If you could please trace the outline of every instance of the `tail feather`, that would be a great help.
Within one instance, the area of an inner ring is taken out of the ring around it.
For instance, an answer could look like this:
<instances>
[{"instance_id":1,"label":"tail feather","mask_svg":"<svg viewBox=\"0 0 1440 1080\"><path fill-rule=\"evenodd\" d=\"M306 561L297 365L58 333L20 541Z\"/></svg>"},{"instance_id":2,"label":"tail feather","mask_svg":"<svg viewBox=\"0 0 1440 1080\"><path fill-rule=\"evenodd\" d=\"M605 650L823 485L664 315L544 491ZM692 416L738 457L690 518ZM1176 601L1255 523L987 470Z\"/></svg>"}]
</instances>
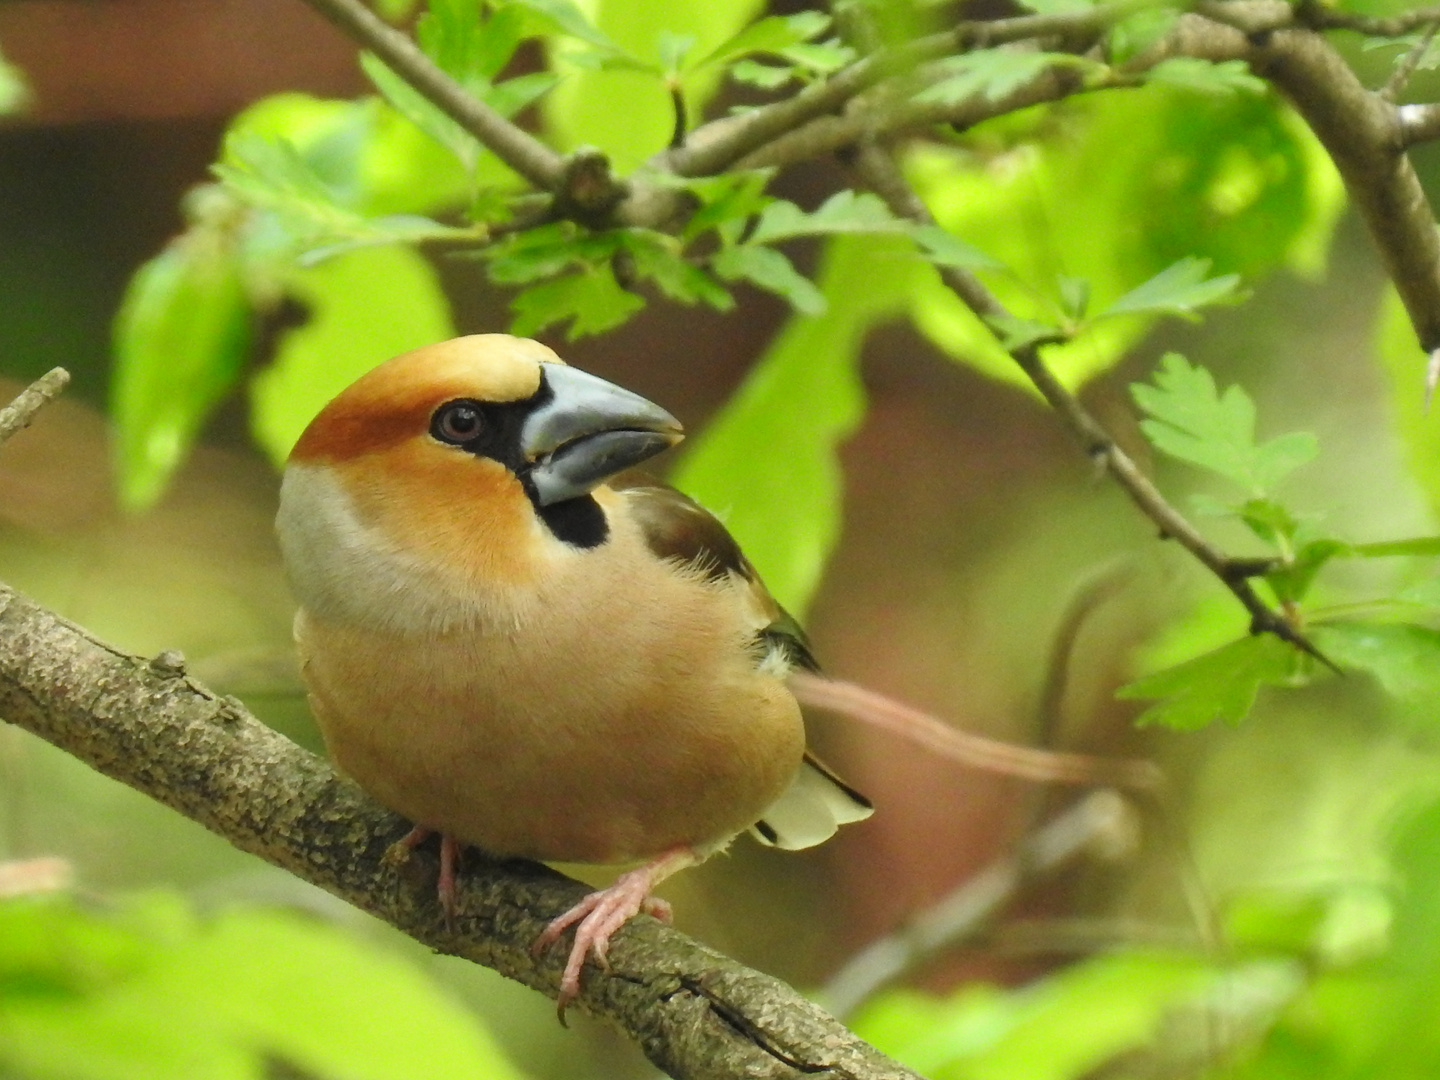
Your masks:
<instances>
[{"instance_id":1,"label":"tail feather","mask_svg":"<svg viewBox=\"0 0 1440 1080\"><path fill-rule=\"evenodd\" d=\"M787 850L796 850L814 846L826 840L836 832L840 825L860 821L869 817L873 809L868 799L847 784L807 750L802 764L790 786L750 830L761 843Z\"/></svg>"}]
</instances>

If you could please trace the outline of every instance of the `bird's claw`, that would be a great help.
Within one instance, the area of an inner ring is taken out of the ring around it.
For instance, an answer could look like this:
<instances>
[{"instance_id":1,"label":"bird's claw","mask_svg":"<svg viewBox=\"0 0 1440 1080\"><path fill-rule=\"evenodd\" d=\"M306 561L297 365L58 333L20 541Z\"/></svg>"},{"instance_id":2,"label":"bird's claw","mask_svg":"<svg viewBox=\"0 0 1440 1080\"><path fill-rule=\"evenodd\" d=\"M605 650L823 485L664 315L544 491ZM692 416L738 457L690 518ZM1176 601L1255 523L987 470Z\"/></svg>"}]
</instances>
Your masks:
<instances>
[{"instance_id":1,"label":"bird's claw","mask_svg":"<svg viewBox=\"0 0 1440 1080\"><path fill-rule=\"evenodd\" d=\"M565 1024L565 1009L579 994L581 973L587 957L593 954L597 963L605 970L609 971L608 952L611 937L632 917L643 912L668 923L672 918L669 902L648 895L654 879L645 867L622 875L610 887L590 893L564 913L551 921L532 946L532 954L537 955L554 945L571 925L575 927L574 940L560 981L557 1010L560 1021Z\"/></svg>"}]
</instances>

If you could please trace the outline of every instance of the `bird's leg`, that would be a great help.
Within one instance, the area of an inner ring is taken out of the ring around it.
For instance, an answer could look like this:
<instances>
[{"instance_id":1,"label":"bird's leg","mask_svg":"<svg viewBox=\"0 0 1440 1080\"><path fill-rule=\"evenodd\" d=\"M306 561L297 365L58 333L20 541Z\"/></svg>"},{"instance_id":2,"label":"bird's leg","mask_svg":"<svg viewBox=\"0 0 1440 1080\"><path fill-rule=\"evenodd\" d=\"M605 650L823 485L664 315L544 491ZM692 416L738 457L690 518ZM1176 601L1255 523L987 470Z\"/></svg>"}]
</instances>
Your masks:
<instances>
[{"instance_id":1,"label":"bird's leg","mask_svg":"<svg viewBox=\"0 0 1440 1080\"><path fill-rule=\"evenodd\" d=\"M535 941L532 951L538 954L553 945L569 927L576 926L574 941L562 976L557 1004L562 1024L566 1007L579 994L581 969L591 952L600 964L608 967L607 955L611 936L632 917L642 911L666 922L671 920L670 904L649 894L659 883L681 869L698 864L700 858L691 847L676 847L641 866L624 873L609 887L592 892L563 914L553 920Z\"/></svg>"},{"instance_id":2,"label":"bird's leg","mask_svg":"<svg viewBox=\"0 0 1440 1080\"><path fill-rule=\"evenodd\" d=\"M450 834L441 833L440 848L440 866L437 885L437 893L448 929L453 929L453 921L458 909L457 898L457 873L461 859L461 846L459 841ZM423 825L415 825L412 830L390 847L386 854L387 861L402 862L408 859L412 851L434 834L435 830Z\"/></svg>"}]
</instances>

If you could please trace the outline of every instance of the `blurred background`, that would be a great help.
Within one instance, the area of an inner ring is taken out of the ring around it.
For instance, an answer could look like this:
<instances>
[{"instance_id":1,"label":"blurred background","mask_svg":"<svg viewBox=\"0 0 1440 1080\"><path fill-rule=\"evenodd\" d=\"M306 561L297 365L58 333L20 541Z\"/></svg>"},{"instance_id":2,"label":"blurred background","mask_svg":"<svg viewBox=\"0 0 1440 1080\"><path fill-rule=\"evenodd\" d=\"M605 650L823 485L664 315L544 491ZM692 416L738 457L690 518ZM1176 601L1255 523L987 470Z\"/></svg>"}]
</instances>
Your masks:
<instances>
[{"instance_id":1,"label":"blurred background","mask_svg":"<svg viewBox=\"0 0 1440 1080\"><path fill-rule=\"evenodd\" d=\"M1053 417L1031 396L952 363L913 331L897 325L872 335L863 354L869 413L845 449L844 536L806 621L824 667L987 735L1108 755L1155 757L1174 781L1164 812L1137 804L1060 870L1030 883L960 946L925 959L909 980L937 992L977 978L1015 984L1099 948L1143 942L1205 950L1205 925L1237 895L1331 889L1352 897L1335 934L1364 943L1392 874L1386 853L1396 815L1435 787L1431 750L1363 678L1321 681L1302 693L1265 697L1245 725L1186 735L1133 728L1137 704L1112 698L1169 619L1198 605L1238 629L1241 615L1100 476ZM351 46L297 0L6 0L0 4L0 46L30 84L33 104L0 128L0 397L57 364L73 372L72 390L0 454L0 578L130 651L182 650L197 673L306 746L319 745L287 663L291 605L271 531L278 476L250 441L244 398L225 402L171 491L153 511L129 516L117 510L105 420L112 320L129 275L180 229L179 199L206 176L227 120L245 104L282 88L340 97L367 92ZM884 735L817 714L810 727L819 751L877 804L877 814L819 849L792 856L746 842L668 886L680 927L745 962L814 990L866 944L901 927L998 859L1077 795L963 769ZM1261 282L1254 303L1165 331L1084 393L1091 408L1177 492L1185 477L1148 461L1126 386L1147 376L1164 348L1174 346L1256 397L1263 431L1316 430L1323 456L1295 481L1295 497L1355 541L1423 534L1431 524L1391 433L1387 386L1369 347L1382 282L1367 237L1347 217L1323 281L1280 276ZM289 904L336 922L419 968L488 1021L513 1062L531 1076L646 1076L650 1067L614 1034L579 1017L562 1033L549 1001L478 968L425 951L18 731L0 727L0 860L59 855L72 863L79 893L101 899L159 887L180 889L204 911L240 902ZM728 315L655 304L618 333L572 344L550 340L569 360L659 401L699 433L788 314L778 300L746 292ZM462 332L503 329L507 300L470 264L447 262L441 268ZM837 183L819 167L786 180L797 202Z\"/></svg>"}]
</instances>

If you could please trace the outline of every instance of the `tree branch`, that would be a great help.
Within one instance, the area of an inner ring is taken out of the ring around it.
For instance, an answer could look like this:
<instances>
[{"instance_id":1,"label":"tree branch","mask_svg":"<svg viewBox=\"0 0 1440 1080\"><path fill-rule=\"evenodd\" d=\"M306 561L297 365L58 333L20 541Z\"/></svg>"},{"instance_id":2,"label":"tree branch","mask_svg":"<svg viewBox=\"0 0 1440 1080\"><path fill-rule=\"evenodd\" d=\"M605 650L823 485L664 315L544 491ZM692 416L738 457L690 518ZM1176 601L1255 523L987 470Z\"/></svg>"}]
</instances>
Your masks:
<instances>
[{"instance_id":1,"label":"tree branch","mask_svg":"<svg viewBox=\"0 0 1440 1080\"><path fill-rule=\"evenodd\" d=\"M416 90L521 175L540 188L554 192L559 191L566 174L564 158L481 101L443 71L404 33L390 26L359 0L305 0L310 6L360 45L378 56Z\"/></svg>"},{"instance_id":2,"label":"tree branch","mask_svg":"<svg viewBox=\"0 0 1440 1080\"><path fill-rule=\"evenodd\" d=\"M0 445L28 426L41 408L60 394L70 381L70 374L64 368L54 368L28 387L9 404L0 410Z\"/></svg>"},{"instance_id":3,"label":"tree branch","mask_svg":"<svg viewBox=\"0 0 1440 1080\"><path fill-rule=\"evenodd\" d=\"M1038 341L1006 350L1044 398L1077 437L1092 460L1106 469L1140 510L1158 526L1162 536L1176 540L1219 578L1251 615L1251 633L1269 632L1292 644L1333 669L1333 665L1282 615L1269 608L1251 586L1249 578L1268 569L1269 563L1233 559L1207 540L1182 514L1171 505L1106 430L1045 364L1040 349L1055 342ZM855 163L861 180L881 197L896 215L932 226L936 222L887 151L870 139L862 143ZM974 274L960 267L936 267L946 285L989 327L1009 314L1002 304Z\"/></svg>"},{"instance_id":4,"label":"tree branch","mask_svg":"<svg viewBox=\"0 0 1440 1080\"><path fill-rule=\"evenodd\" d=\"M240 848L285 869L384 920L435 950L478 962L554 997L564 959L563 950L535 958L530 947L547 923L589 890L545 867L521 861L500 862L469 851L459 886L459 915L450 931L435 899L435 861L425 854L399 865L386 851L410 826L334 773L327 764L254 719L236 699L217 696L186 675L179 655L166 652L148 662L106 644L0 584L0 716L196 821ZM782 982L742 966L652 919L639 916L613 939L608 973L588 967L575 1007L613 1022L635 1040L651 1061L675 1077L719 1080L736 1076L782 1078L823 1071L841 1078L915 1080L915 1074L880 1054Z\"/></svg>"},{"instance_id":5,"label":"tree branch","mask_svg":"<svg viewBox=\"0 0 1440 1080\"><path fill-rule=\"evenodd\" d=\"M149 660L120 651L0 583L0 718L48 741L99 771L161 802L236 845L395 926L434 950L471 960L555 997L566 956L562 949L535 958L530 947L550 921L590 890L542 865L518 860L498 861L470 848L457 890L457 916L448 922L436 899L434 858L396 859L392 846L411 826L335 774L329 765L255 719L236 698L218 696L187 675L181 654L168 650ZM608 971L588 967L574 1006L619 1026L659 1068L682 1080L728 1080L732 1077L783 1078L824 1071L844 1080L920 1080L914 1073L876 1051L781 981L744 967L649 917L636 917L612 940ZM22 427L68 382L68 373L56 368L0 411L0 443Z\"/></svg>"}]
</instances>

